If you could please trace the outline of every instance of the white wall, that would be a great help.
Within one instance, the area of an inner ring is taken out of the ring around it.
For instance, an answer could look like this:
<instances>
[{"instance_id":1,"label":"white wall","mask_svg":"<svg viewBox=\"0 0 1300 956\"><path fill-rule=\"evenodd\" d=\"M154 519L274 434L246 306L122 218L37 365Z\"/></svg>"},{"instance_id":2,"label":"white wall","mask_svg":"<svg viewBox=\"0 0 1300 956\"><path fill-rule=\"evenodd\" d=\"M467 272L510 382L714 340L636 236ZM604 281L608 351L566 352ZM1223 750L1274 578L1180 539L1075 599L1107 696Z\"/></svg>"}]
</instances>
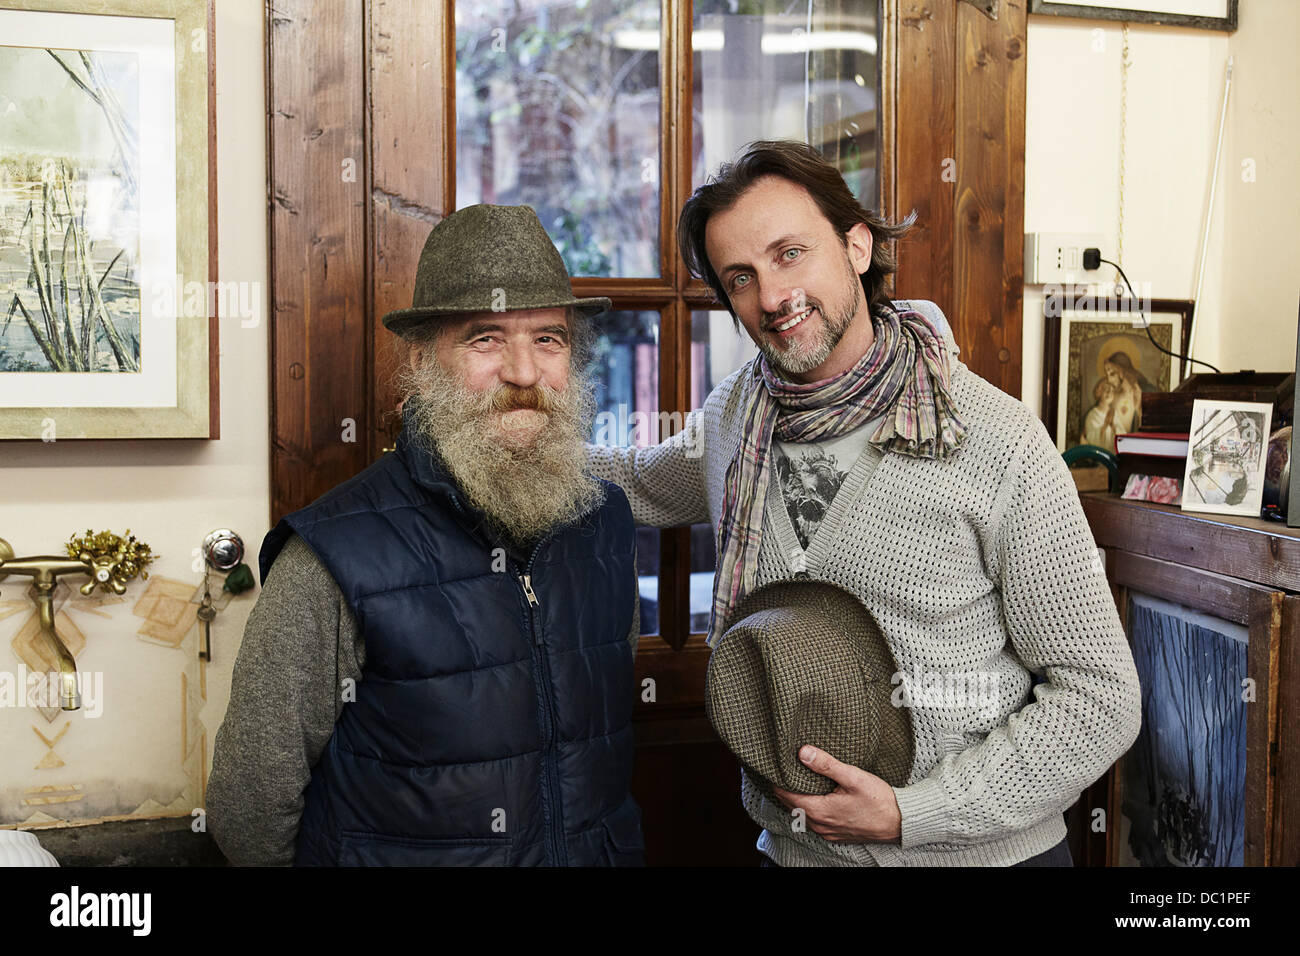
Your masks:
<instances>
[{"instance_id":1,"label":"white wall","mask_svg":"<svg viewBox=\"0 0 1300 956\"><path fill-rule=\"evenodd\" d=\"M1300 88L1292 48L1300 34L1300 5L1291 0L1245 0L1236 33L1130 25L1123 257L1118 259L1122 27L1106 21L1031 16L1028 23L1025 232L1098 232L1108 237L1103 256L1121 262L1132 283L1155 298L1193 298L1228 55L1236 59L1203 291L1196 312L1196 355L1224 369L1290 370L1294 364L1300 237L1292 226L1300 215L1300 192L1295 175L1300 136L1297 121ZM1022 398L1032 409L1039 407L1043 354L1042 286L1025 286ZM1255 158L1256 183L1242 182L1241 161ZM1106 289L1115 270L1102 266Z\"/></svg>"},{"instance_id":2,"label":"white wall","mask_svg":"<svg viewBox=\"0 0 1300 956\"><path fill-rule=\"evenodd\" d=\"M1250 0L1241 4L1241 27L1228 43L1235 60L1229 119L1230 132L1222 182L1226 202L1218 348L1224 368L1291 369L1296 356L1297 298L1300 291L1300 69L1295 50L1300 38L1300 4L1291 0ZM1246 161L1253 161L1254 182L1247 181Z\"/></svg>"},{"instance_id":3,"label":"white wall","mask_svg":"<svg viewBox=\"0 0 1300 956\"><path fill-rule=\"evenodd\" d=\"M11 442L0 445L0 535L21 555L58 553L71 534L94 530L131 531L160 554L150 574L196 587L202 578L192 570L192 552L209 530L229 526L244 536L252 569L269 521L267 272L263 6L258 0L223 0L218 4L215 42L218 179L219 279L224 282L256 282L263 322L245 330L237 317L222 322L220 354L221 440L208 442L158 441ZM139 639L142 618L132 609L149 582L131 583L124 604L104 608L105 616L73 611L73 619L88 640L78 666L104 671L107 705L102 720L77 722L54 749L67 764L56 769L34 769L33 758L44 753L28 724L53 737L63 721L48 723L32 710L0 709L0 779L6 789L0 823L15 823L13 790L45 785L81 786L85 800L45 806L49 816L77 819L93 804L96 814L133 812L140 793L175 812L185 804L200 806L198 765L209 768L212 739L227 704L231 666L256 589L234 599L214 624L214 664L196 667L196 628L177 649L162 649ZM0 581L0 671L18 666L10 643L25 612L4 616L5 602L24 600L28 582ZM207 735L205 753L180 767L181 735L175 716L180 707L182 670L188 672L189 722ZM20 800L19 819L28 819L29 800ZM151 765L167 769L151 775Z\"/></svg>"}]
</instances>

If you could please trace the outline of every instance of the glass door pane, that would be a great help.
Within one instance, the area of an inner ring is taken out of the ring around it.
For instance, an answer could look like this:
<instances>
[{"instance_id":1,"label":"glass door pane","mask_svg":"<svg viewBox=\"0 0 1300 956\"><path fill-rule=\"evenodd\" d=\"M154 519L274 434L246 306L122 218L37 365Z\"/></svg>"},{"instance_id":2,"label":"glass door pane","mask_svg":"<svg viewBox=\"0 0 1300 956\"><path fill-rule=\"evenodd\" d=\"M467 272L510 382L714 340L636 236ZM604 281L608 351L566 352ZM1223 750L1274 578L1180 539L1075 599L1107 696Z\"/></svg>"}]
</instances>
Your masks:
<instances>
[{"instance_id":1,"label":"glass door pane","mask_svg":"<svg viewBox=\"0 0 1300 956\"><path fill-rule=\"evenodd\" d=\"M791 139L810 143L839 168L856 196L868 209L877 207L876 130L878 26L875 5L856 0L758 0L740 5L741 14L733 0L695 0L693 24L694 86L692 184L698 185L751 140Z\"/></svg>"},{"instance_id":2,"label":"glass door pane","mask_svg":"<svg viewBox=\"0 0 1300 956\"><path fill-rule=\"evenodd\" d=\"M591 370L597 407L591 442L608 446L646 446L658 443L664 435L661 425L659 394L660 330L661 314L656 310L626 311L615 310L597 317ZM659 634L660 532L656 528L640 527L637 531L637 557L642 634Z\"/></svg>"},{"instance_id":3,"label":"glass door pane","mask_svg":"<svg viewBox=\"0 0 1300 956\"><path fill-rule=\"evenodd\" d=\"M700 407L708 394L732 372L751 361L757 354L757 349L746 332L736 328L731 315L723 310L698 310L691 313L692 332L691 343L691 391L692 407ZM693 634L707 631L712 600L713 579L716 560L714 529L707 523L692 525L690 547L690 626Z\"/></svg>"},{"instance_id":4,"label":"glass door pane","mask_svg":"<svg viewBox=\"0 0 1300 956\"><path fill-rule=\"evenodd\" d=\"M658 0L459 0L456 4L456 208L479 203L531 205L556 243L572 276L640 277L659 276L660 10Z\"/></svg>"}]
</instances>

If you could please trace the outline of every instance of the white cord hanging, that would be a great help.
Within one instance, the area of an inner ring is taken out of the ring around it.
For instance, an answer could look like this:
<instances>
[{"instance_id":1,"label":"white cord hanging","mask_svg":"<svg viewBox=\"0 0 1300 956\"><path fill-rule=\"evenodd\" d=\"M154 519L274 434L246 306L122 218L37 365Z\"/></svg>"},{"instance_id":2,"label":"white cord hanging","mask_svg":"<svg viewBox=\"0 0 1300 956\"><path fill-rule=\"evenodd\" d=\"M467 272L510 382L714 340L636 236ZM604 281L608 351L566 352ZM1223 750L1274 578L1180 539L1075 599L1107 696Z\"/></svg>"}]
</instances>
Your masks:
<instances>
[{"instance_id":1,"label":"white cord hanging","mask_svg":"<svg viewBox=\"0 0 1300 956\"><path fill-rule=\"evenodd\" d=\"M1194 297L1193 316L1202 311L1201 297L1203 288L1206 258L1208 249L1222 148L1233 68L1233 57L1229 55L1226 66L1224 88L1214 163L1212 171L1209 196L1204 219L1204 227ZM1195 354L1196 335L1201 323L1193 321L1189 345L1188 354Z\"/></svg>"}]
</instances>

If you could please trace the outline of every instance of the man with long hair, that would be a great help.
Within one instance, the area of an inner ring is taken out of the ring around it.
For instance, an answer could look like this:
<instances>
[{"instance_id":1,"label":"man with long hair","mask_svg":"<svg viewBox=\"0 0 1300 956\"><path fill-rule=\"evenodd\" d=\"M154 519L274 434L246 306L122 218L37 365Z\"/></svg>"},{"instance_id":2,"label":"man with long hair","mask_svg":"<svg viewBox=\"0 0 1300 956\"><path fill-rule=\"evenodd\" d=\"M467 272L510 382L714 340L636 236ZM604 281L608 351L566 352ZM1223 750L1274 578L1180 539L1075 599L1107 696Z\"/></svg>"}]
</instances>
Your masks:
<instances>
[{"instance_id":1,"label":"man with long hair","mask_svg":"<svg viewBox=\"0 0 1300 956\"><path fill-rule=\"evenodd\" d=\"M393 453L283 521L266 538L259 558L265 587L250 617L234 671L230 709L217 737L208 796L209 827L221 849L235 863L323 865L636 865L642 856L639 811L629 792L632 758L633 661L637 632L634 528L627 500L617 487L584 474L583 447L595 411L589 376L591 316L609 307L608 298L575 299L561 259L530 207L471 206L447 216L432 231L421 255L412 308L387 314L383 324L406 341L404 428Z\"/></svg>"},{"instance_id":2,"label":"man with long hair","mask_svg":"<svg viewBox=\"0 0 1300 956\"><path fill-rule=\"evenodd\" d=\"M1137 674L1073 484L1045 429L1027 409L961 364L946 321L933 302L891 300L886 285L895 265L886 243L903 232L862 208L834 167L803 143L767 142L753 144L692 195L679 216L678 239L683 259L757 344L761 354L717 386L674 438L651 448L588 448L593 471L624 487L638 523L666 527L709 521L716 530L718 560L709 642L717 645L744 596L773 581L826 581L852 593L874 614L898 666L899 702L911 708L915 755L907 784L896 787L805 740L798 758L838 786L829 795L811 796L777 789L772 800L745 770L741 800L763 831L757 848L777 865L1071 865L1062 812L1133 743L1141 720ZM822 470L811 515L804 501L808 482L787 479L807 462L833 459L845 470ZM976 694L949 694L957 677Z\"/></svg>"}]
</instances>

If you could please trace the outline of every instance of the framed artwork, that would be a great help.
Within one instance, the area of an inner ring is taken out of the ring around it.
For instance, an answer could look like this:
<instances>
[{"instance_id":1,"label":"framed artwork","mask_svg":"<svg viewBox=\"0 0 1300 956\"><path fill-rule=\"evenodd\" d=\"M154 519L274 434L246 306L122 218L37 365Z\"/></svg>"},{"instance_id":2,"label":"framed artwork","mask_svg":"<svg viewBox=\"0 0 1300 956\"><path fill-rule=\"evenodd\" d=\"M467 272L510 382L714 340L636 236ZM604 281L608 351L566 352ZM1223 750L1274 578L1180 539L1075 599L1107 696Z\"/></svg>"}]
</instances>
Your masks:
<instances>
[{"instance_id":1,"label":"framed artwork","mask_svg":"<svg viewBox=\"0 0 1300 956\"><path fill-rule=\"evenodd\" d=\"M1082 296L1077 299L1050 297L1045 301L1045 342L1042 417L1060 452L1082 444L1096 445L1115 452L1115 436L1137 430L1141 423L1141 393L1170 391L1182 380L1184 363L1168 353L1186 354L1193 310L1191 300L1147 300L1140 310L1137 301ZM1143 313L1150 326L1150 337L1143 323Z\"/></svg>"},{"instance_id":2,"label":"framed artwork","mask_svg":"<svg viewBox=\"0 0 1300 956\"><path fill-rule=\"evenodd\" d=\"M1182 500L1183 510L1258 517L1261 510L1266 453L1270 432L1272 405L1264 403L1247 403L1199 399L1194 401Z\"/></svg>"},{"instance_id":3,"label":"framed artwork","mask_svg":"<svg viewBox=\"0 0 1300 956\"><path fill-rule=\"evenodd\" d=\"M1156 25L1189 27L1231 32L1237 30L1237 14L1238 0L1071 0L1065 3L1054 0L1029 0L1029 13L1078 18L1097 19Z\"/></svg>"},{"instance_id":4,"label":"framed artwork","mask_svg":"<svg viewBox=\"0 0 1300 956\"><path fill-rule=\"evenodd\" d=\"M202 0L0 0L0 439L218 438L217 317L220 286L215 280L215 130L212 89L212 7Z\"/></svg>"}]
</instances>

